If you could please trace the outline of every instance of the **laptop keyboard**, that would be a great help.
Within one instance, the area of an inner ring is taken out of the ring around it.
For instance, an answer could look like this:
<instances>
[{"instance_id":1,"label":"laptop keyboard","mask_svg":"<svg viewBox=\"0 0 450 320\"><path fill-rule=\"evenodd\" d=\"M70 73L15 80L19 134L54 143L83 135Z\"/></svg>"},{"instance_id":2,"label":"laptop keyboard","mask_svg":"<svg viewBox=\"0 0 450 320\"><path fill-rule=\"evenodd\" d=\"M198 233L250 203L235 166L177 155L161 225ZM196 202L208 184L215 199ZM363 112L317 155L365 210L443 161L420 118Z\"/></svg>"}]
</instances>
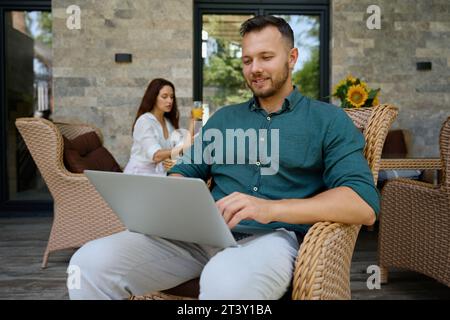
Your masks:
<instances>
[{"instance_id":1,"label":"laptop keyboard","mask_svg":"<svg viewBox=\"0 0 450 320\"><path fill-rule=\"evenodd\" d=\"M248 233L238 232L232 231L232 233L236 241L238 241L248 237L253 236L253 234Z\"/></svg>"}]
</instances>

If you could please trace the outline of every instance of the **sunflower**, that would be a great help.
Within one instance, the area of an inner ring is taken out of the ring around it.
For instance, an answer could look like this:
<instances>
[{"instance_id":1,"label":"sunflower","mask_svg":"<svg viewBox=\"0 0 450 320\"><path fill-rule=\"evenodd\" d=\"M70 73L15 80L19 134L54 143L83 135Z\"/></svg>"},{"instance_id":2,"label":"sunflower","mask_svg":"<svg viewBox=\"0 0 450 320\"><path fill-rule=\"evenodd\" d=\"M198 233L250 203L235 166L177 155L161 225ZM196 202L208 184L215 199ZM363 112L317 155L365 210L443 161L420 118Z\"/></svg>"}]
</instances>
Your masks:
<instances>
[{"instance_id":1,"label":"sunflower","mask_svg":"<svg viewBox=\"0 0 450 320\"><path fill-rule=\"evenodd\" d=\"M347 95L347 101L353 106L357 108L363 106L366 101L368 97L368 94L364 88L360 85L354 85L349 88Z\"/></svg>"},{"instance_id":2,"label":"sunflower","mask_svg":"<svg viewBox=\"0 0 450 320\"><path fill-rule=\"evenodd\" d=\"M339 88L342 86L346 85L347 80L345 79L342 80L334 87L333 91L333 95L336 95Z\"/></svg>"},{"instance_id":3,"label":"sunflower","mask_svg":"<svg viewBox=\"0 0 450 320\"><path fill-rule=\"evenodd\" d=\"M345 108L354 108L369 107L377 105L380 103L378 97L380 89L371 89L365 81L363 81L359 78L355 77L349 72L346 77L340 81L338 83L333 89L333 92L331 96L338 98L340 101L340 107Z\"/></svg>"},{"instance_id":4,"label":"sunflower","mask_svg":"<svg viewBox=\"0 0 450 320\"><path fill-rule=\"evenodd\" d=\"M357 79L350 74L349 74L346 79L346 81L350 81L352 83L350 84L354 84L355 83Z\"/></svg>"},{"instance_id":5,"label":"sunflower","mask_svg":"<svg viewBox=\"0 0 450 320\"><path fill-rule=\"evenodd\" d=\"M378 94L374 99L372 103L372 106L376 106L379 105L379 101Z\"/></svg>"}]
</instances>

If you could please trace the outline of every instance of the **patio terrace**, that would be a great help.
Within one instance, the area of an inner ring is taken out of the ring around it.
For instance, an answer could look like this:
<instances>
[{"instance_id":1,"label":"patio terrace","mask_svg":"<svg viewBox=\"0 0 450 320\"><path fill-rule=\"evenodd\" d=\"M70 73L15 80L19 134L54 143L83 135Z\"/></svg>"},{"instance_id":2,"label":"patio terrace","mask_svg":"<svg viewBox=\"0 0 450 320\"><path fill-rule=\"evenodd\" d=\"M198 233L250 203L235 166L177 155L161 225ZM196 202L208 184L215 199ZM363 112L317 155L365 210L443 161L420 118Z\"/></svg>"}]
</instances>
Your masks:
<instances>
[{"instance_id":1,"label":"patio terrace","mask_svg":"<svg viewBox=\"0 0 450 320\"><path fill-rule=\"evenodd\" d=\"M69 298L66 287L66 269L71 256L72 250L58 252L51 254L47 270L40 268L52 221L51 217L22 217L18 218L0 218L0 299L11 299L15 300L30 299L64 300ZM391 270L389 283L381 286L381 289L368 290L366 282L371 274L366 272L368 266L377 264L377 227L372 233L364 228L360 231L353 257L351 272L351 278L352 300L412 300L435 299L450 299L450 288L426 276L412 272L400 270Z\"/></svg>"}]
</instances>

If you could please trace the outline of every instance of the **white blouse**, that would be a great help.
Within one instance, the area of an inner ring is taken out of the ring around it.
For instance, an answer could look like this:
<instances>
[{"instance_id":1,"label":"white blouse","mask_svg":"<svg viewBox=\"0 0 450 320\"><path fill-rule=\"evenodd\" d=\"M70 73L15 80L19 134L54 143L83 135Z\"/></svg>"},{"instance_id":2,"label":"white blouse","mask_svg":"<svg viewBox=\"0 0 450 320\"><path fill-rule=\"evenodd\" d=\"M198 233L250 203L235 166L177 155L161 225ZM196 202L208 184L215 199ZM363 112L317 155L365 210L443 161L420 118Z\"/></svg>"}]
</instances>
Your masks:
<instances>
[{"instance_id":1,"label":"white blouse","mask_svg":"<svg viewBox=\"0 0 450 320\"><path fill-rule=\"evenodd\" d=\"M128 163L124 170L124 173L133 174L156 175L166 175L162 162L156 164L153 160L153 157L156 152L161 149L170 149L176 146L179 142L174 139L172 134L175 130L169 120L164 117L165 122L168 130L169 136L165 140L162 126L153 114L148 112L139 117L134 125L133 138L133 145L132 145L130 158Z\"/></svg>"}]
</instances>

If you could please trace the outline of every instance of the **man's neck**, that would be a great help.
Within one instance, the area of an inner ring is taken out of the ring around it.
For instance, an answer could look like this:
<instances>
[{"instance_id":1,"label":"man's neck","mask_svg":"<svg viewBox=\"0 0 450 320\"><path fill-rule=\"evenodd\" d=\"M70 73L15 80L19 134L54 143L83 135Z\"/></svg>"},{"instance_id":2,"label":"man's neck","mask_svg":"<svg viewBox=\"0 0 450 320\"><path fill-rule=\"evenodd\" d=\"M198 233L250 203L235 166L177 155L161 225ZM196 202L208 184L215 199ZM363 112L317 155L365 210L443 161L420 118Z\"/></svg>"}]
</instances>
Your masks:
<instances>
[{"instance_id":1,"label":"man's neck","mask_svg":"<svg viewBox=\"0 0 450 320\"><path fill-rule=\"evenodd\" d=\"M282 87L279 92L272 96L271 97L263 98L258 97L258 101L260 105L260 107L270 114L276 112L281 109L283 104L286 97L289 96L293 89L292 83L290 81L289 84Z\"/></svg>"}]
</instances>

